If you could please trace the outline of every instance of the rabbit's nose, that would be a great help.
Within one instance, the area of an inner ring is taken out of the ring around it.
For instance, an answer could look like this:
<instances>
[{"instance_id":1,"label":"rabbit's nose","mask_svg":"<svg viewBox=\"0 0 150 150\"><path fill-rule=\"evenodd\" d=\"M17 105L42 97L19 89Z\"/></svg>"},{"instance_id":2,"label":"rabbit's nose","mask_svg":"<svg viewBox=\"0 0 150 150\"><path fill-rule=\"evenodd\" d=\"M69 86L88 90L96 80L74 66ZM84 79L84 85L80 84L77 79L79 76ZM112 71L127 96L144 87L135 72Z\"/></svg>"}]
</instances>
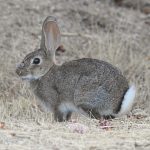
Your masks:
<instances>
[{"instance_id":1,"label":"rabbit's nose","mask_svg":"<svg viewBox=\"0 0 150 150\"><path fill-rule=\"evenodd\" d=\"M17 64L16 67L16 68L20 68L24 67L24 63L19 63L21 64Z\"/></svg>"},{"instance_id":2,"label":"rabbit's nose","mask_svg":"<svg viewBox=\"0 0 150 150\"><path fill-rule=\"evenodd\" d=\"M20 76L22 74L22 70L24 66L24 64L22 62L21 64L17 64L16 67L16 73Z\"/></svg>"},{"instance_id":3,"label":"rabbit's nose","mask_svg":"<svg viewBox=\"0 0 150 150\"><path fill-rule=\"evenodd\" d=\"M16 72L19 76L20 76L22 72L21 71L19 68L20 67L17 67Z\"/></svg>"}]
</instances>

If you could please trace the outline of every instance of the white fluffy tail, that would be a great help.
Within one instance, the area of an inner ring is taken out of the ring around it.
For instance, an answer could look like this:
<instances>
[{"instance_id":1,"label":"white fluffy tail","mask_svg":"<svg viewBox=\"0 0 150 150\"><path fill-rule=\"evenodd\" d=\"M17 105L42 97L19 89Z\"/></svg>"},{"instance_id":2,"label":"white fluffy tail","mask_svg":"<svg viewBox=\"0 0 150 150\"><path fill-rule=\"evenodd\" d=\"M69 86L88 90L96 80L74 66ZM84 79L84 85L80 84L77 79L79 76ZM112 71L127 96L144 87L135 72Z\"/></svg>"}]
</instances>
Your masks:
<instances>
[{"instance_id":1,"label":"white fluffy tail","mask_svg":"<svg viewBox=\"0 0 150 150\"><path fill-rule=\"evenodd\" d=\"M132 108L133 105L136 92L136 89L134 85L133 85L130 87L129 88L126 93L125 92L124 98L122 102L121 108L117 116L119 115L119 116L127 114Z\"/></svg>"}]
</instances>

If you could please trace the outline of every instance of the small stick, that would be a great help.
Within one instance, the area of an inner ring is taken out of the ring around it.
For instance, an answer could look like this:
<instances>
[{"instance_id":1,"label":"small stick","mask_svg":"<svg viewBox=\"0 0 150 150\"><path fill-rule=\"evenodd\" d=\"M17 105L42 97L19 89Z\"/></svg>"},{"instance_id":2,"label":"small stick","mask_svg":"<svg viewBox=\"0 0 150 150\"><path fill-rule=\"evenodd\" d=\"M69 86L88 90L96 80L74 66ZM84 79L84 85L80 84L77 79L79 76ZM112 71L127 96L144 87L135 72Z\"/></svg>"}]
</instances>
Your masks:
<instances>
[{"instance_id":1,"label":"small stick","mask_svg":"<svg viewBox=\"0 0 150 150\"><path fill-rule=\"evenodd\" d=\"M68 36L71 37L69 36L74 37L78 36L90 39L94 39L92 38L98 39L98 37L94 35L85 34L79 33L72 33L64 32L60 35L64 36Z\"/></svg>"}]
</instances>

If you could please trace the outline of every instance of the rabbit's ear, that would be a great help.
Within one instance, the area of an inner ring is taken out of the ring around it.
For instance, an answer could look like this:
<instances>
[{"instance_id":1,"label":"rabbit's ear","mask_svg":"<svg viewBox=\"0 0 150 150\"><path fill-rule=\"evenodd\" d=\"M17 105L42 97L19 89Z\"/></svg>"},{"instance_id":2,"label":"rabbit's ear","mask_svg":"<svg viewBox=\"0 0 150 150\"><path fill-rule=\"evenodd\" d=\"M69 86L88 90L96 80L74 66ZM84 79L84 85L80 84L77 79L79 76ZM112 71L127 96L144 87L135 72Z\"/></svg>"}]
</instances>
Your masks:
<instances>
[{"instance_id":1,"label":"rabbit's ear","mask_svg":"<svg viewBox=\"0 0 150 150\"><path fill-rule=\"evenodd\" d=\"M60 42L60 32L59 28L57 24L56 18L51 16L48 16L45 20L42 27L42 33L41 48L44 48L45 51L46 49L46 53L50 54L53 62L56 64L55 56L55 52L57 48L61 45Z\"/></svg>"}]
</instances>

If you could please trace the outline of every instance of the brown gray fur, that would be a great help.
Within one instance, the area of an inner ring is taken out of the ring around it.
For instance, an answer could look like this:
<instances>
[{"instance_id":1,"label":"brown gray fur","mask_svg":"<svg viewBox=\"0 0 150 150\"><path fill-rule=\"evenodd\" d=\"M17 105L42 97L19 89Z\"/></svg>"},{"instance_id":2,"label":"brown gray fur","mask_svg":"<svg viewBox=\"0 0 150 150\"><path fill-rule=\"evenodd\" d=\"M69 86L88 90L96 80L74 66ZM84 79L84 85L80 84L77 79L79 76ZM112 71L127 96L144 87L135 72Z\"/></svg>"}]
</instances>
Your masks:
<instances>
[{"instance_id":1,"label":"brown gray fur","mask_svg":"<svg viewBox=\"0 0 150 150\"><path fill-rule=\"evenodd\" d=\"M85 58L68 62L61 65L58 65L55 59L55 53L56 49L60 46L60 34L58 26L55 18L50 16L46 18L43 24L42 31L42 36L41 45L40 49L33 52L27 55L22 62L17 68L16 71L19 76L30 81L31 86L34 92L41 107L45 111L53 111L56 121L65 121L69 119L73 111L80 112L96 118L110 116L115 116L119 112L125 94L129 87L128 83L126 79L118 69L107 62L89 58ZM40 64L33 64L35 58L40 58Z\"/></svg>"}]
</instances>

